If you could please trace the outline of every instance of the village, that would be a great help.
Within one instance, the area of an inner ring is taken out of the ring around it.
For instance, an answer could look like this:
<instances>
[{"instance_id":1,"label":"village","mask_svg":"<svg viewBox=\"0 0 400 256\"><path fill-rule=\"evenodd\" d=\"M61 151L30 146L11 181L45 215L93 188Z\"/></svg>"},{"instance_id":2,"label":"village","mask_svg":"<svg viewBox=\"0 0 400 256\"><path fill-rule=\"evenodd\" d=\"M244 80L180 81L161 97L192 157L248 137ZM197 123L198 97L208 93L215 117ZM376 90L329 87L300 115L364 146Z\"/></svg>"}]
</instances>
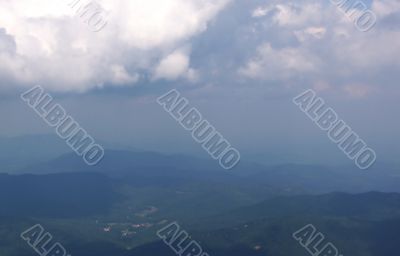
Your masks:
<instances>
[{"instance_id":1,"label":"village","mask_svg":"<svg viewBox=\"0 0 400 256\"><path fill-rule=\"evenodd\" d=\"M121 239L128 239L132 238L137 234L145 231L155 226L163 225L169 221L167 220L155 221L148 217L159 211L155 206L150 206L139 212L134 214L136 222L132 221L120 222L117 221L113 222L101 222L97 220L96 223L100 228L102 232L112 234L118 234ZM128 221L130 219L128 215L127 217ZM142 222L136 220L142 220Z\"/></svg>"}]
</instances>

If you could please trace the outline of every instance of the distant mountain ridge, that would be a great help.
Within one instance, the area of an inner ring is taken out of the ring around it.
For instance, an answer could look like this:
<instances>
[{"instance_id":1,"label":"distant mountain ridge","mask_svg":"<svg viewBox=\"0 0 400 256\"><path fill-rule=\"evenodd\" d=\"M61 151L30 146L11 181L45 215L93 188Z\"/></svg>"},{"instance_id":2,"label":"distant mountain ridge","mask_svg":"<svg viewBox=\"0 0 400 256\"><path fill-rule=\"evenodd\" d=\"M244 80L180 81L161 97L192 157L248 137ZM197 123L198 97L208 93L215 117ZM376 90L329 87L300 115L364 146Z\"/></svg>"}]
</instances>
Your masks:
<instances>
[{"instance_id":1,"label":"distant mountain ridge","mask_svg":"<svg viewBox=\"0 0 400 256\"><path fill-rule=\"evenodd\" d=\"M0 137L0 172L13 172L28 165L40 162L45 162L67 153L72 151L71 149L57 137L52 135L28 135L11 138Z\"/></svg>"},{"instance_id":2,"label":"distant mountain ridge","mask_svg":"<svg viewBox=\"0 0 400 256\"><path fill-rule=\"evenodd\" d=\"M215 228L236 225L247 222L268 218L281 218L301 216L309 216L311 219L313 216L336 217L348 217L372 221L386 219L400 218L400 193L369 192L360 194L351 194L340 192L318 195L305 195L276 197L255 205L238 209L234 211L209 218L201 220L201 226L212 226Z\"/></svg>"},{"instance_id":3,"label":"distant mountain ridge","mask_svg":"<svg viewBox=\"0 0 400 256\"><path fill-rule=\"evenodd\" d=\"M373 170L365 171L354 168L331 168L323 166L289 164L269 167L243 161L234 169L230 171L223 170L213 159L204 159L182 155L167 155L151 152L138 152L118 150L107 150L104 158L97 166L89 166L84 163L81 158L74 153L65 154L52 160L20 169L17 173L30 173L39 174L73 172L95 172L118 178L127 177L159 178L199 180L239 180L244 183L252 183L256 185L267 186L292 193L303 194L319 194L340 191L352 193L361 193L370 191L393 192L400 192L400 170L377 166Z\"/></svg>"}]
</instances>

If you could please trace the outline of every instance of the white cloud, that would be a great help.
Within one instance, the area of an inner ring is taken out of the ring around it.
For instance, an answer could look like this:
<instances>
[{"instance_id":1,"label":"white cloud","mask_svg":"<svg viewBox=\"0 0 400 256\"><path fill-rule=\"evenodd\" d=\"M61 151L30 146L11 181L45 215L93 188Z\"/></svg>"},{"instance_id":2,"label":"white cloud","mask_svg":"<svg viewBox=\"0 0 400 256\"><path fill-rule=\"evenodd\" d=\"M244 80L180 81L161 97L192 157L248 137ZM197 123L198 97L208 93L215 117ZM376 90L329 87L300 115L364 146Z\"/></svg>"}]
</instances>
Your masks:
<instances>
[{"instance_id":1,"label":"white cloud","mask_svg":"<svg viewBox=\"0 0 400 256\"><path fill-rule=\"evenodd\" d=\"M154 75L154 79L161 79L174 80L178 78L183 76L187 76L190 71L191 70L189 66L190 64L190 60L187 51L183 50L178 50L163 58L155 69Z\"/></svg>"},{"instance_id":2,"label":"white cloud","mask_svg":"<svg viewBox=\"0 0 400 256\"><path fill-rule=\"evenodd\" d=\"M112 65L110 69L111 69L112 74L111 75L112 79L112 83L115 84L119 85L122 84L131 84L137 82L139 79L139 75L137 74L132 74L134 75L129 74L125 68L126 67L124 67L120 65Z\"/></svg>"},{"instance_id":3,"label":"white cloud","mask_svg":"<svg viewBox=\"0 0 400 256\"><path fill-rule=\"evenodd\" d=\"M135 83L139 78L139 72L152 72L157 64L160 77L171 79L178 79L182 75L190 78L195 76L195 71L190 68L189 53L179 55L175 50L182 48L194 36L205 31L208 24L230 0L145 0L122 0L118 1L108 0L101 0L95 1L109 13L107 27L95 34L74 12L67 4L73 0L56 1L50 0L27 0L9 1L1 0L0 5L0 28L5 29L6 35L0 34L0 78L25 86L39 83L46 87L60 91L85 91L107 84L125 85ZM161 67L167 63L175 62L179 67L171 68Z\"/></svg>"},{"instance_id":4,"label":"white cloud","mask_svg":"<svg viewBox=\"0 0 400 256\"><path fill-rule=\"evenodd\" d=\"M252 17L257 18L265 16L272 10L274 9L271 7L265 7L259 6L261 7L257 7L252 13Z\"/></svg>"},{"instance_id":5,"label":"white cloud","mask_svg":"<svg viewBox=\"0 0 400 256\"><path fill-rule=\"evenodd\" d=\"M307 40L309 40L313 38L317 39L321 39L325 36L326 32L326 28L322 27L310 27L303 30L294 31L294 33L299 41L303 42Z\"/></svg>"},{"instance_id":6,"label":"white cloud","mask_svg":"<svg viewBox=\"0 0 400 256\"><path fill-rule=\"evenodd\" d=\"M258 22L263 24L258 32L266 35L253 54L239 69L239 74L246 78L257 80L277 80L284 84L304 84L305 80L311 86L317 81L324 81L329 86L354 97L366 97L376 86L385 86L376 81L389 72L392 77L396 75L391 71L400 68L400 61L398 48L400 40L400 28L397 24L387 25L388 22L396 23L399 19L394 19L393 15L400 16L400 2L396 0L374 0L370 8L378 15L378 23L374 28L367 32L358 31L353 20L348 19L344 13L335 5L329 2L285 0L287 1L275 1L256 10L271 10L269 15L259 15ZM390 81L393 87L394 80L389 78L386 83ZM277 43L276 38L280 39L280 43Z\"/></svg>"},{"instance_id":7,"label":"white cloud","mask_svg":"<svg viewBox=\"0 0 400 256\"><path fill-rule=\"evenodd\" d=\"M346 94L347 95L352 98L364 98L374 91L373 90L370 86L366 85L356 84L348 84L344 86L343 89Z\"/></svg>"},{"instance_id":8,"label":"white cloud","mask_svg":"<svg viewBox=\"0 0 400 256\"><path fill-rule=\"evenodd\" d=\"M282 26L296 27L303 26L312 22L317 21L322 19L320 10L322 9L322 4L317 2L313 3L301 3L300 5L289 2L290 3L276 4L275 10L276 9L275 15L273 17L273 21Z\"/></svg>"},{"instance_id":9,"label":"white cloud","mask_svg":"<svg viewBox=\"0 0 400 256\"><path fill-rule=\"evenodd\" d=\"M303 50L298 48L289 48L275 49L268 43L267 43L259 47L257 57L249 61L246 66L240 69L239 72L244 75L256 79L260 79L275 80L288 79L299 74L315 71L319 61L318 58Z\"/></svg>"}]
</instances>

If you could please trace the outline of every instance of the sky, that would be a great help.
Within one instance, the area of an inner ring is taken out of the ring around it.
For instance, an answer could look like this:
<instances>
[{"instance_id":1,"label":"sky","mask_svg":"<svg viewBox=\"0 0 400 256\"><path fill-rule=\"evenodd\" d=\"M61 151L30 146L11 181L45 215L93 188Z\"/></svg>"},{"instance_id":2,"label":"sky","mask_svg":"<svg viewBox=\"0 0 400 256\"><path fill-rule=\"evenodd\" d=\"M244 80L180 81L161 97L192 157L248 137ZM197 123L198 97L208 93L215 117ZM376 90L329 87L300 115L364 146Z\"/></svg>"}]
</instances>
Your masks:
<instances>
[{"instance_id":1,"label":"sky","mask_svg":"<svg viewBox=\"0 0 400 256\"><path fill-rule=\"evenodd\" d=\"M258 0L239 1L229 0L96 0L104 11L107 25L95 33L69 5L73 0L52 1L48 0L0 0L0 97L1 137L54 132L20 100L19 94L36 85L42 85L94 138L131 146L138 149L174 153L185 153L206 156L201 147L192 140L191 136L156 103L156 98L175 88L239 150L245 159L270 163L346 163L350 162L316 125L293 104L292 98L306 90L312 89L376 151L380 162L398 162L400 122L398 118L400 88L400 0L375 0L363 2L377 17L377 23L368 31L360 31L352 20L333 1L299 0L264 1Z\"/></svg>"}]
</instances>

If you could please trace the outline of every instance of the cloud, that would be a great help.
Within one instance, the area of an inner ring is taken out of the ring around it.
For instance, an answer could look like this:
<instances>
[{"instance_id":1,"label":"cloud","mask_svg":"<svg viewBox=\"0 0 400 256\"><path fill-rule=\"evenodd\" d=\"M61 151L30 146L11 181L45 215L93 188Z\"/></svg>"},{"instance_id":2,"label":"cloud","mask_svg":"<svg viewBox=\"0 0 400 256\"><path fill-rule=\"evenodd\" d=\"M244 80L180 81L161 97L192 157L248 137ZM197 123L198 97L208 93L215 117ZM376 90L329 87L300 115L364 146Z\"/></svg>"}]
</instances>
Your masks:
<instances>
[{"instance_id":1,"label":"cloud","mask_svg":"<svg viewBox=\"0 0 400 256\"><path fill-rule=\"evenodd\" d=\"M239 72L244 75L254 79L283 80L295 76L300 73L302 74L316 70L316 66L318 62L318 58L299 48L286 48L276 49L272 48L270 44L267 43L259 47L257 57L247 63L245 67L241 68Z\"/></svg>"},{"instance_id":2,"label":"cloud","mask_svg":"<svg viewBox=\"0 0 400 256\"><path fill-rule=\"evenodd\" d=\"M126 67L124 67L120 65L114 65L110 67L112 74L110 75L112 83L117 85L124 84L131 84L136 83L139 79L139 75L137 74L129 74L125 68Z\"/></svg>"},{"instance_id":3,"label":"cloud","mask_svg":"<svg viewBox=\"0 0 400 256\"><path fill-rule=\"evenodd\" d=\"M188 50L179 49L162 59L158 65L155 69L154 76L153 74L154 79L161 79L174 80L180 77L186 77L188 80L195 81L197 76L197 72L194 69L190 68L190 58L188 55Z\"/></svg>"},{"instance_id":4,"label":"cloud","mask_svg":"<svg viewBox=\"0 0 400 256\"><path fill-rule=\"evenodd\" d=\"M374 90L370 87L365 85L355 84L348 84L343 87L344 90L347 95L352 98L364 98L370 94Z\"/></svg>"},{"instance_id":5,"label":"cloud","mask_svg":"<svg viewBox=\"0 0 400 256\"><path fill-rule=\"evenodd\" d=\"M145 0L123 0L119 1L105 0L96 1L105 11L107 18L107 25L100 31L95 34L79 15L75 15L78 6L88 0L41 1L21 0L19 1L0 1L0 79L22 86L31 86L39 83L43 86L56 91L71 91L82 92L109 84L114 85L132 85L156 69L159 78L176 79L192 79L196 74L190 67L190 53L179 53L179 49L186 45L190 45L190 39L206 30L209 22L225 7L229 0ZM181 65L173 69L164 67L169 63ZM75 9L67 5L72 2L78 2ZM2 87L8 86L3 82Z\"/></svg>"},{"instance_id":6,"label":"cloud","mask_svg":"<svg viewBox=\"0 0 400 256\"><path fill-rule=\"evenodd\" d=\"M380 1L373 1L372 6L372 8L377 15L380 16L386 16L395 13L399 13L400 9L400 1L392 0L384 0Z\"/></svg>"},{"instance_id":7,"label":"cloud","mask_svg":"<svg viewBox=\"0 0 400 256\"><path fill-rule=\"evenodd\" d=\"M1 89L10 85L29 86L39 83L45 87L58 91L84 92L96 88L111 86L123 87L170 81L204 86L208 84L229 89L242 90L241 86L260 85L247 87L257 96L271 84L278 85L274 90L278 94L297 87L313 87L316 83L329 86L329 91L346 92L362 91L346 89L350 85L365 86L369 92L378 92L387 88L394 88L399 78L400 59L398 53L400 9L399 0L375 0L366 2L379 18L376 26L368 32L360 32L351 20L334 4L329 1L309 0L251 1L207 0L123 0L119 1L97 0L108 14L108 25L97 34L90 30L68 5L72 0L59 1L41 0L39 6L35 0L0 1L0 67Z\"/></svg>"},{"instance_id":8,"label":"cloud","mask_svg":"<svg viewBox=\"0 0 400 256\"><path fill-rule=\"evenodd\" d=\"M398 42L400 42L400 28L394 16L400 17L400 2L396 0L373 1L369 7L378 17L378 22L370 31L366 32L359 31L352 20L335 5L329 2L284 0L279 2L273 1L253 8L250 29L264 35L255 42L256 47L252 55L237 70L239 75L248 80L259 81L278 81L282 84L298 84L303 87L308 82L310 87L317 81L321 84L328 84L333 88L359 98L367 96L371 91L382 90L387 86L396 84L400 76L396 72L400 67L400 61L398 49ZM381 81L383 77L386 77L384 85Z\"/></svg>"}]
</instances>

